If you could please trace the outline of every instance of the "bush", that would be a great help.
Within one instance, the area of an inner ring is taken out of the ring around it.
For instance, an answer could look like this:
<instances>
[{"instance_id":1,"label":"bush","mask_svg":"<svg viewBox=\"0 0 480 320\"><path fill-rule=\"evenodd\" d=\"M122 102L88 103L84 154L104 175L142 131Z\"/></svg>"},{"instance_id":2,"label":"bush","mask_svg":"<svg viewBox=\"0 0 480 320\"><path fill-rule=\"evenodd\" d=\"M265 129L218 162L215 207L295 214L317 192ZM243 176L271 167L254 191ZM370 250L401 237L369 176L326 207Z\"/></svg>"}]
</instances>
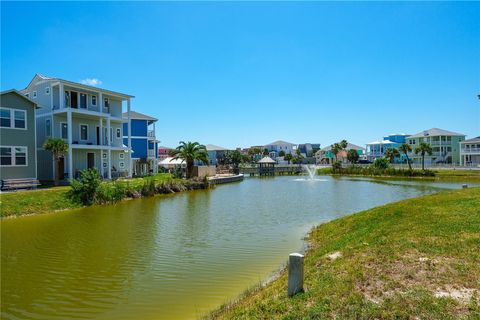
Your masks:
<instances>
[{"instance_id":1,"label":"bush","mask_svg":"<svg viewBox=\"0 0 480 320\"><path fill-rule=\"evenodd\" d=\"M378 158L374 160L373 166L377 169L385 170L386 169L389 167L389 160L387 158L381 157L383 158Z\"/></svg>"},{"instance_id":2,"label":"bush","mask_svg":"<svg viewBox=\"0 0 480 320\"><path fill-rule=\"evenodd\" d=\"M111 183L105 182L101 184L98 190L97 199L97 203L112 203L117 202L121 200L126 197L127 193L127 186L124 184L116 181Z\"/></svg>"},{"instance_id":3,"label":"bush","mask_svg":"<svg viewBox=\"0 0 480 320\"><path fill-rule=\"evenodd\" d=\"M335 161L332 165L333 174L334 173L340 173L340 172L342 169L342 165L340 161Z\"/></svg>"},{"instance_id":4,"label":"bush","mask_svg":"<svg viewBox=\"0 0 480 320\"><path fill-rule=\"evenodd\" d=\"M71 189L68 194L68 195L73 201L78 202L84 205L90 205L97 202L98 191L100 186L101 182L100 176L95 168L91 169L87 169L80 172L80 178L71 180Z\"/></svg>"},{"instance_id":5,"label":"bush","mask_svg":"<svg viewBox=\"0 0 480 320\"><path fill-rule=\"evenodd\" d=\"M144 181L141 191L142 196L153 196L156 192L155 184L155 180L151 178L146 178Z\"/></svg>"}]
</instances>

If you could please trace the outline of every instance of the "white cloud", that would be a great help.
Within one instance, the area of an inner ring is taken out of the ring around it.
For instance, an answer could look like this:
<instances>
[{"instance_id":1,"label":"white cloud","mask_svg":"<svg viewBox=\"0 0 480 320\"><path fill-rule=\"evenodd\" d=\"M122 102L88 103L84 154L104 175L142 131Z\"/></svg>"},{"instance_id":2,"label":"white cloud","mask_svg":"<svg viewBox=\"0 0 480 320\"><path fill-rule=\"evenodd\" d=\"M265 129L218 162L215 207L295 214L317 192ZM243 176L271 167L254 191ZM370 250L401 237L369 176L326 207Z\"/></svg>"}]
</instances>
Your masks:
<instances>
[{"instance_id":1,"label":"white cloud","mask_svg":"<svg viewBox=\"0 0 480 320\"><path fill-rule=\"evenodd\" d=\"M102 81L96 78L88 78L81 80L80 83L91 86L97 86L102 84Z\"/></svg>"}]
</instances>

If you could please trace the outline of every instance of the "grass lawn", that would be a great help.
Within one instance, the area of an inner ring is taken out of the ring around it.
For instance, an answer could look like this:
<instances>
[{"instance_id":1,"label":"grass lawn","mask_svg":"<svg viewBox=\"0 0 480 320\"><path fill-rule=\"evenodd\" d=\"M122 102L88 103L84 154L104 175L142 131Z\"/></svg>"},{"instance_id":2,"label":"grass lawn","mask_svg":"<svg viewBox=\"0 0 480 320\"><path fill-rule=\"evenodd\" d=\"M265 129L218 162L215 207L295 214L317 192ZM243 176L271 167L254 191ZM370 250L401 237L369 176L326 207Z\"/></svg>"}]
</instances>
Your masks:
<instances>
[{"instance_id":1,"label":"grass lawn","mask_svg":"<svg viewBox=\"0 0 480 320\"><path fill-rule=\"evenodd\" d=\"M0 197L1 217L25 215L28 214L35 214L51 212L59 210L69 209L81 207L81 205L73 202L66 196L71 187L68 186L59 186L61 187L56 187L34 190L26 190L14 192L2 193ZM129 184L133 187L140 187L143 185L145 178L132 178L134 179L117 180L120 182ZM170 174L158 174L148 178L153 178L158 183L173 179Z\"/></svg>"},{"instance_id":2,"label":"grass lawn","mask_svg":"<svg viewBox=\"0 0 480 320\"><path fill-rule=\"evenodd\" d=\"M460 190L448 191L428 196L406 200L368 210L321 225L313 230L307 238L311 246L305 257L305 292L292 298L287 297L287 274L283 271L278 279L264 287L250 290L234 304L228 304L209 315L208 318L229 319L322 319L326 318L347 319L480 319L480 187Z\"/></svg>"}]
</instances>

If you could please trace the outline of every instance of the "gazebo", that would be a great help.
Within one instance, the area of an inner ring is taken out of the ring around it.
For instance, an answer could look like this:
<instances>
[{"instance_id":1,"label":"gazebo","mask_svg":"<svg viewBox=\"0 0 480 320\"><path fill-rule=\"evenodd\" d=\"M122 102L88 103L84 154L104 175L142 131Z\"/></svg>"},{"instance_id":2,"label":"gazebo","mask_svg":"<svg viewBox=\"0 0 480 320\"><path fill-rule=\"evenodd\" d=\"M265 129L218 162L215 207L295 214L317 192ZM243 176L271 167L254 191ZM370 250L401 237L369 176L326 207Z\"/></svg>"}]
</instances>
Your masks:
<instances>
[{"instance_id":1,"label":"gazebo","mask_svg":"<svg viewBox=\"0 0 480 320\"><path fill-rule=\"evenodd\" d=\"M259 165L259 175L262 176L262 175L269 176L269 175L274 176L275 172L275 167L276 161L275 161L271 158L267 156L266 156L257 162Z\"/></svg>"}]
</instances>

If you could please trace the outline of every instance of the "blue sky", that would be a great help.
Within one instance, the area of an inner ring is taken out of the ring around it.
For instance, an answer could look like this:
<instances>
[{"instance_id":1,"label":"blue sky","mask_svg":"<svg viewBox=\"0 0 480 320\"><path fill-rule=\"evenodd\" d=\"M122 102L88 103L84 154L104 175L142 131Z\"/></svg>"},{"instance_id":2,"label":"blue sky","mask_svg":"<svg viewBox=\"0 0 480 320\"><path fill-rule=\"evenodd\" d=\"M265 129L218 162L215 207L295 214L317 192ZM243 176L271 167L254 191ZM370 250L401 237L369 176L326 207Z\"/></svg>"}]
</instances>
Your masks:
<instances>
[{"instance_id":1,"label":"blue sky","mask_svg":"<svg viewBox=\"0 0 480 320\"><path fill-rule=\"evenodd\" d=\"M433 127L462 132L471 137L480 135L480 71L480 3L398 3L384 2L354 3L302 2L262 3L244 2L176 3L142 2L26 3L1 1L1 89L24 88L36 73L70 80L99 79L101 87L134 95L132 109L158 118L157 133L163 145L174 146L181 140L190 140L230 147L264 144L280 139L296 143L319 142L324 146L343 139L362 145L393 132L415 133Z\"/></svg>"}]
</instances>

